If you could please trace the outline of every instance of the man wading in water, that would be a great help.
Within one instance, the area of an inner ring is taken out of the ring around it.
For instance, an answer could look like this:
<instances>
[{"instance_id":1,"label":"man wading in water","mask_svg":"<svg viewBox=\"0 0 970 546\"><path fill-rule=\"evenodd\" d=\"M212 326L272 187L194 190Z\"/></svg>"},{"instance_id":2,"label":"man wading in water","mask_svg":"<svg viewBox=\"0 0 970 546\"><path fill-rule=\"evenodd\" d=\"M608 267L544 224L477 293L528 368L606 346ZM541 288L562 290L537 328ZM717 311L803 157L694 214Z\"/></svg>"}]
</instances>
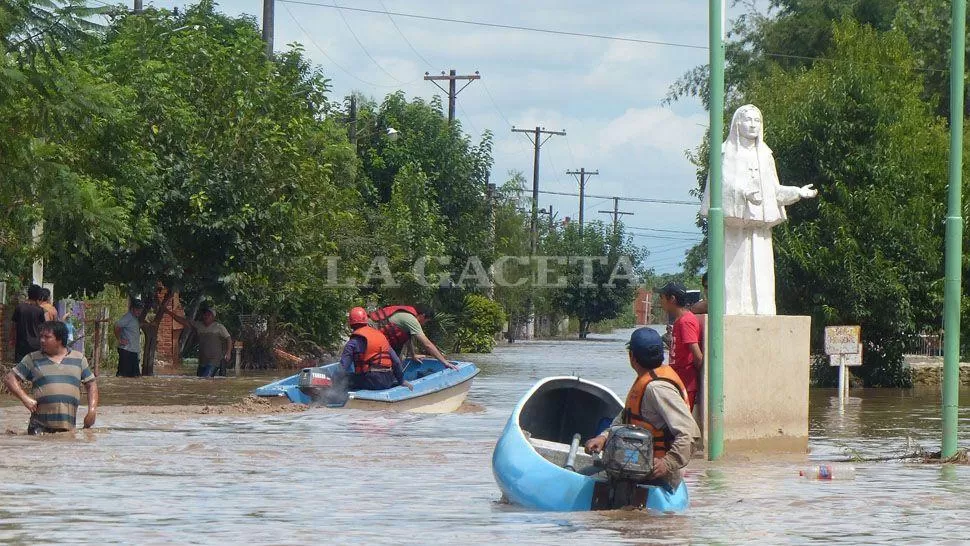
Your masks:
<instances>
[{"instance_id":1,"label":"man wading in water","mask_svg":"<svg viewBox=\"0 0 970 546\"><path fill-rule=\"evenodd\" d=\"M84 419L84 427L89 428L95 424L99 393L96 379L83 354L67 348L67 329L64 323L55 321L42 324L39 329L40 351L29 352L4 378L4 384L23 404L31 413L28 425L28 434L49 433L74 430L76 423L76 414L80 401L80 384L85 386L88 398L88 411ZM33 382L32 396L28 396L20 385L20 380Z\"/></svg>"}]
</instances>

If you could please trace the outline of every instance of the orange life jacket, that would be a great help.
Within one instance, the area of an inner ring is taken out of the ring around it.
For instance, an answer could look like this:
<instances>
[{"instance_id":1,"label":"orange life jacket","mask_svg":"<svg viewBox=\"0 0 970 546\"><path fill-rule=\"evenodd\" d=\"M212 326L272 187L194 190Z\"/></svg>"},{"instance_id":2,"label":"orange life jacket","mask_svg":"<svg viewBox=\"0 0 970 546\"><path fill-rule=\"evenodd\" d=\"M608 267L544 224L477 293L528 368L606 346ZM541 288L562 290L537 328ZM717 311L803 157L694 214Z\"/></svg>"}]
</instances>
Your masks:
<instances>
[{"instance_id":1,"label":"orange life jacket","mask_svg":"<svg viewBox=\"0 0 970 546\"><path fill-rule=\"evenodd\" d=\"M640 413L643 396L648 385L654 381L663 381L673 384L677 389L686 405L688 398L687 392L679 376L669 365L662 365L639 376L628 393L623 414L623 423L638 426L651 432L654 439L654 458L662 458L670 448L673 437L668 429L655 427L645 419Z\"/></svg>"},{"instance_id":2,"label":"orange life jacket","mask_svg":"<svg viewBox=\"0 0 970 546\"><path fill-rule=\"evenodd\" d=\"M362 338L365 342L365 346L364 351L357 356L354 363L354 374L364 374L369 372L373 369L384 371L392 369L392 360L390 354L391 347L386 338L380 331L369 326L364 325L353 331L352 336L356 336Z\"/></svg>"},{"instance_id":3,"label":"orange life jacket","mask_svg":"<svg viewBox=\"0 0 970 546\"><path fill-rule=\"evenodd\" d=\"M410 306L397 305L384 307L368 314L370 320L377 324L379 329L386 337L393 350L399 352L404 345L410 338L410 334L402 328L395 324L390 322L389 319L394 313L403 311L417 317L418 313L416 309Z\"/></svg>"}]
</instances>

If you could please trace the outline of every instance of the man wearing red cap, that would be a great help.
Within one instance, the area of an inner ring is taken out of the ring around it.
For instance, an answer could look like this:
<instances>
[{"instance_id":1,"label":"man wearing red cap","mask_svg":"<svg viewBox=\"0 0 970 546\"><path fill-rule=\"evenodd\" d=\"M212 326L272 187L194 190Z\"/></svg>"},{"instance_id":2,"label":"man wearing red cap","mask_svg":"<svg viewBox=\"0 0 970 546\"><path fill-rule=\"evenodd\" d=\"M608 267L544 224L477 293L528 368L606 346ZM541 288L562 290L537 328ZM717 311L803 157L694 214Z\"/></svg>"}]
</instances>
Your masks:
<instances>
[{"instance_id":1,"label":"man wearing red cap","mask_svg":"<svg viewBox=\"0 0 970 546\"><path fill-rule=\"evenodd\" d=\"M368 325L368 316L366 310L361 307L355 307L348 313L348 324L353 332L342 352L340 362L342 370L348 375L350 390L382 390L392 388L400 384L413 390L412 384L404 380L401 361L382 332Z\"/></svg>"}]
</instances>

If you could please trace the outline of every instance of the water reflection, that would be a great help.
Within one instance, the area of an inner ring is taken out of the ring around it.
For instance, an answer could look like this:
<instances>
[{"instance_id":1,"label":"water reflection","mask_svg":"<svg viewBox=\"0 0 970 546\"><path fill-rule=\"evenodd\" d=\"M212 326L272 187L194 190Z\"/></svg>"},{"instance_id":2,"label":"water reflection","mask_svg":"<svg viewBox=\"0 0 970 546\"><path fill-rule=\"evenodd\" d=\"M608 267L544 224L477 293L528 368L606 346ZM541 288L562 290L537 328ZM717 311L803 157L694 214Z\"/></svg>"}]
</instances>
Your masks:
<instances>
[{"instance_id":1,"label":"water reflection","mask_svg":"<svg viewBox=\"0 0 970 546\"><path fill-rule=\"evenodd\" d=\"M522 342L500 346L495 354L469 356L482 368L468 399L482 411L441 415L315 410L294 414L218 415L105 408L96 430L51 437L4 436L0 441L0 543L27 544L96 540L103 543L461 543L765 543L934 543L963 540L970 513L966 507L968 468L892 462L859 464L856 480L830 483L800 479L797 470L808 464L808 457L742 457L715 463L694 461L686 474L694 507L683 517L656 516L635 512L553 514L527 511L501 503L490 470L490 452L516 400L541 376L578 373L624 394L633 378L622 346L628 331L583 342ZM811 459L826 459L850 454L887 455L906 450L907 437L935 451L939 442L939 392L855 389L841 413L834 389L813 391L810 411ZM210 381L170 378L103 380L104 403L150 405L233 403L266 377ZM0 426L23 430L26 415L5 398L0 413ZM969 432L963 418L960 434Z\"/></svg>"}]
</instances>

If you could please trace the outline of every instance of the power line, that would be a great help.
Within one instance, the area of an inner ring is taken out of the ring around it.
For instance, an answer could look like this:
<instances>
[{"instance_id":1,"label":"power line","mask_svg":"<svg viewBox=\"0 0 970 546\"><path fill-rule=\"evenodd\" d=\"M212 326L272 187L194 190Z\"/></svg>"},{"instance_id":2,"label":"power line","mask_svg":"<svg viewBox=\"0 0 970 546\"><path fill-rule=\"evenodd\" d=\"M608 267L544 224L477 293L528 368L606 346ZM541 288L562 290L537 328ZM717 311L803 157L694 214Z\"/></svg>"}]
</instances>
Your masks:
<instances>
[{"instance_id":1,"label":"power line","mask_svg":"<svg viewBox=\"0 0 970 546\"><path fill-rule=\"evenodd\" d=\"M498 106L494 98L490 92L484 78L483 77L480 81L485 92L489 100L496 111L503 120L510 127L514 127Z\"/></svg>"},{"instance_id":2,"label":"power line","mask_svg":"<svg viewBox=\"0 0 970 546\"><path fill-rule=\"evenodd\" d=\"M416 49L399 27L384 4L382 0L378 0L381 7L398 33L404 40L413 53L423 61L429 68L433 68L434 66L431 62L420 53Z\"/></svg>"},{"instance_id":3,"label":"power line","mask_svg":"<svg viewBox=\"0 0 970 546\"><path fill-rule=\"evenodd\" d=\"M514 30L573 37L579 37L640 44L665 46L708 51L708 45L691 44L672 42L599 34L568 31L544 28L512 25L471 20L440 17L398 12L385 11L363 8L344 7L332 4L313 2L302 0L277 0L282 2L328 8L341 9L374 14L386 14L402 17L441 22L445 22L510 30ZM766 57L830 62L835 63L852 63L855 61L849 60L768 52L762 52ZM911 71L925 72L948 73L946 69L903 66L880 63L875 63L874 66Z\"/></svg>"},{"instance_id":4,"label":"power line","mask_svg":"<svg viewBox=\"0 0 970 546\"><path fill-rule=\"evenodd\" d=\"M578 32L494 23L470 20L421 15L399 12L382 11L373 9L344 7L334 4L318 3L301 0L278 0L283 2L354 11L376 14L389 14L395 16L434 21L454 23L510 30L516 30L566 36L591 38L632 43L678 47L703 50L707 50L709 46L687 44L608 35Z\"/></svg>"},{"instance_id":5,"label":"power line","mask_svg":"<svg viewBox=\"0 0 970 546\"><path fill-rule=\"evenodd\" d=\"M622 201L665 204L684 205L699 206L700 202L690 201L669 200L661 199L655 199L628 197L616 197ZM578 197L579 193L560 192L545 190L538 192L544 194ZM609 196L586 194L587 198L612 199L617 196Z\"/></svg>"},{"instance_id":6,"label":"power line","mask_svg":"<svg viewBox=\"0 0 970 546\"><path fill-rule=\"evenodd\" d=\"M625 226L626 229L634 229L639 230L660 232L669 233L680 234L699 235L697 236L703 235L696 231L676 230L658 228L654 228L635 226Z\"/></svg>"},{"instance_id":7,"label":"power line","mask_svg":"<svg viewBox=\"0 0 970 546\"><path fill-rule=\"evenodd\" d=\"M381 71L401 85L406 85L412 83L417 80L413 80L410 82L405 82L399 79L383 67L370 53L353 30L343 13L343 8L340 6L335 4L334 6L337 10L338 14L355 41L364 53Z\"/></svg>"},{"instance_id":8,"label":"power line","mask_svg":"<svg viewBox=\"0 0 970 546\"><path fill-rule=\"evenodd\" d=\"M692 241L700 243L701 238L694 239L677 237L664 235L656 235L641 233L635 233L629 233L630 236L652 239L660 239L680 241L690 242ZM613 215L613 211L600 211L609 214Z\"/></svg>"},{"instance_id":9,"label":"power line","mask_svg":"<svg viewBox=\"0 0 970 546\"><path fill-rule=\"evenodd\" d=\"M398 88L398 85L383 85L367 81L355 75L336 61L313 39L311 34L304 28L288 7L284 3L283 7L287 12L291 19L297 27L304 35L308 41L336 67L340 70L354 79L368 86L380 88Z\"/></svg>"}]
</instances>

